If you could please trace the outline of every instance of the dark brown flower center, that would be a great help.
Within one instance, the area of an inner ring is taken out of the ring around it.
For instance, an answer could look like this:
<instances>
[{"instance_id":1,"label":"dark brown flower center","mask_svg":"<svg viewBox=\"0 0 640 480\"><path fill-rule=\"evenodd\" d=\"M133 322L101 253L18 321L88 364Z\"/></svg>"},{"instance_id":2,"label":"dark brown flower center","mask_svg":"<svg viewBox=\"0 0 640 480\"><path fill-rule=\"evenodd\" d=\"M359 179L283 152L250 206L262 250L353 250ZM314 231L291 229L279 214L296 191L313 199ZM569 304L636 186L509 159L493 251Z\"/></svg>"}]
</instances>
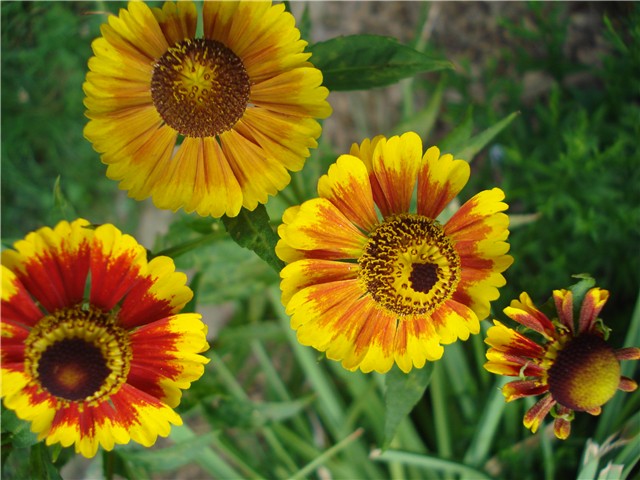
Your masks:
<instances>
[{"instance_id":1,"label":"dark brown flower center","mask_svg":"<svg viewBox=\"0 0 640 480\"><path fill-rule=\"evenodd\" d=\"M360 279L365 289L376 302L400 316L431 313L454 293L460 279L460 259L451 241L445 234L441 226L434 220L419 215L401 214L387 219L374 230L365 246L363 255L359 258L360 270Z\"/></svg>"},{"instance_id":2,"label":"dark brown flower center","mask_svg":"<svg viewBox=\"0 0 640 480\"><path fill-rule=\"evenodd\" d=\"M409 276L409 280L413 289L420 292L428 293L438 281L438 266L431 263L426 263L422 264L418 263L419 264L413 264L411 273Z\"/></svg>"},{"instance_id":3,"label":"dark brown flower center","mask_svg":"<svg viewBox=\"0 0 640 480\"><path fill-rule=\"evenodd\" d=\"M52 345L43 352L39 362L37 371L42 385L53 395L70 400L79 400L93 395L100 387L111 372L100 349L93 344L79 338L62 340Z\"/></svg>"},{"instance_id":4,"label":"dark brown flower center","mask_svg":"<svg viewBox=\"0 0 640 480\"><path fill-rule=\"evenodd\" d=\"M615 394L620 380L620 365L611 347L600 336L589 334L582 334L569 341L559 352L555 361L549 370L548 382L550 391L554 399L562 405L576 411L586 411L602 406Z\"/></svg>"},{"instance_id":5,"label":"dark brown flower center","mask_svg":"<svg viewBox=\"0 0 640 480\"><path fill-rule=\"evenodd\" d=\"M241 60L234 52L218 41L204 38L200 39L187 39L175 44L159 59L154 67L151 83L151 92L154 105L165 122L182 135L192 137L211 137L231 129L243 115L249 102L250 86L250 79Z\"/></svg>"},{"instance_id":6,"label":"dark brown flower center","mask_svg":"<svg viewBox=\"0 0 640 480\"><path fill-rule=\"evenodd\" d=\"M25 367L40 387L46 390L52 395L64 400L89 402L117 391L126 380L130 368L131 352L128 333L116 324L115 319L109 314L95 307L78 305L74 307L61 309L39 321L31 331L25 342Z\"/></svg>"}]
</instances>

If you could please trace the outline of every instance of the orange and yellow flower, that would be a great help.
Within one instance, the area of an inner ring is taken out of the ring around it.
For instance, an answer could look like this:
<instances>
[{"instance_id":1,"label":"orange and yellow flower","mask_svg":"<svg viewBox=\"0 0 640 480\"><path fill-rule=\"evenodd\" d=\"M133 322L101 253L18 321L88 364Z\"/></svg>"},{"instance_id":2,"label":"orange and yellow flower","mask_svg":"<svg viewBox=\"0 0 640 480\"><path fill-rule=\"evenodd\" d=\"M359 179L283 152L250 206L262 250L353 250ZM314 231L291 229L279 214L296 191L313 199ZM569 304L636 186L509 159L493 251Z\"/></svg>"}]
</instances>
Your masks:
<instances>
[{"instance_id":1,"label":"orange and yellow flower","mask_svg":"<svg viewBox=\"0 0 640 480\"><path fill-rule=\"evenodd\" d=\"M626 348L615 350L605 341L605 329L597 318L609 296L609 292L599 288L591 288L585 295L579 310L579 317L575 322L573 293L569 290L554 290L553 295L556 312L552 319L536 308L528 294L523 292L518 300L514 300L503 312L510 318L542 338L539 342L514 330L495 320L487 335L486 343L491 346L486 355L488 360L484 367L492 373L521 378L505 385L502 390L507 402L529 396L544 395L525 415L523 424L535 433L546 416L550 411L554 418L554 431L556 438L565 439L570 435L571 423L577 410L599 416L602 406L610 400L618 389L629 392L637 389L637 384L631 379L620 375L620 360L640 359L640 348Z\"/></svg>"},{"instance_id":2,"label":"orange and yellow flower","mask_svg":"<svg viewBox=\"0 0 640 480\"><path fill-rule=\"evenodd\" d=\"M290 181L289 171L300 171L311 148L316 148L321 129L315 118L326 118L331 112L320 71L311 64L292 15L284 11L284 4L272 5L270 1L208 1L203 3L203 38L195 38L198 16L195 3L186 2L166 2L162 8L150 8L142 2L132 2L116 16L111 16L101 29L102 36L92 43L93 53L84 85L86 114L90 120L84 134L108 166L107 177L120 181L120 187L138 201L151 196L156 207L174 210L181 208L205 216L237 215L242 207L252 210L285 187Z\"/></svg>"},{"instance_id":3,"label":"orange and yellow flower","mask_svg":"<svg viewBox=\"0 0 640 480\"><path fill-rule=\"evenodd\" d=\"M513 262L508 253L508 220L503 192L496 188L479 193L466 202L445 224L436 219L467 182L471 172L468 163L431 147L423 154L421 138L411 132L387 139L381 136L352 147L350 154L340 156L318 183L318 197L285 211L275 252L288 264L281 272L282 300L300 342L325 352L328 358L341 361L347 370L387 372L395 362L404 373L442 357L444 345L480 332L479 321L488 316L491 302L499 297L498 288L506 283L501 273ZM411 214L414 200L417 212Z\"/></svg>"},{"instance_id":4,"label":"orange and yellow flower","mask_svg":"<svg viewBox=\"0 0 640 480\"><path fill-rule=\"evenodd\" d=\"M197 313L178 313L193 296L186 284L186 275L176 272L172 259L159 256L147 262L146 249L109 223L93 229L85 219L70 222L62 221L53 229L47 227L31 233L2 253L1 370L1 396L6 407L31 424L31 429L49 445L60 442L65 448L75 443L75 451L86 457L94 457L100 444L106 451L131 440L146 446L154 444L158 435L167 436L172 425L183 423L173 408L179 404L183 390L202 376L207 358L199 354L207 349L206 327Z\"/></svg>"}]
</instances>

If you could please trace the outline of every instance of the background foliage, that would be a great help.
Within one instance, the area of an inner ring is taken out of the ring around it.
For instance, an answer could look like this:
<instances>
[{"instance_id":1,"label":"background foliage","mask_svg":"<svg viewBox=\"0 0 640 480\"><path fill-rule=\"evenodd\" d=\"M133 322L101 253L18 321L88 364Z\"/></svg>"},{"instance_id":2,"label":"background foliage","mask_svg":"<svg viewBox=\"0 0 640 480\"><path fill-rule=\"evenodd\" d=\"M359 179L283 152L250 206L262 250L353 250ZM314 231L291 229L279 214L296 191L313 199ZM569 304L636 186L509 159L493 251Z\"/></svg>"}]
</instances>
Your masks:
<instances>
[{"instance_id":1,"label":"background foliage","mask_svg":"<svg viewBox=\"0 0 640 480\"><path fill-rule=\"evenodd\" d=\"M522 425L522 416L533 401L523 400L506 405L498 389L503 381L485 372L483 335L447 347L442 361L409 376L350 373L296 341L280 304L277 272L254 253L238 246L226 232L243 226L187 214L161 215L146 202L133 202L104 176L105 168L81 133L85 123L82 87L91 45L107 12L116 12L123 2L2 2L2 240L5 247L35 228L79 215L99 224L109 222L145 241L151 253L173 255L179 268L189 271L197 299L190 305L213 323L212 360L205 376L186 393L179 409L187 423L151 450L129 445L87 462L64 449L44 447L10 411L2 410L2 467L7 478L60 478L96 477L161 478L450 478L626 478L638 473L640 445L640 393L617 395L599 418L577 415L569 441L555 441L548 428L533 436ZM314 196L317 179L346 147L331 132L337 123L357 143L365 136L417 130L426 142L474 161L472 178L460 200L496 184L505 190L512 218L511 250L517 261L506 274L508 282L494 306L494 316L504 320L500 310L524 289L540 304L556 289L572 284L571 274L587 272L613 294L603 313L616 347L640 344L640 309L636 302L640 285L640 167L640 8L637 3L600 11L594 32L596 60L587 62L570 52L568 18L578 7L565 3L529 3L519 21L507 16L494 19L508 40L492 48L478 69L478 58L447 55L446 44L424 37L435 6L419 3L415 32L397 56L412 77L398 85L362 92L331 95L336 114L328 121L320 145L288 188L261 210L275 227L286 207ZM330 73L332 48L314 43L313 31L323 31L303 5L292 5L303 34L335 89L364 88L394 83L380 74L372 84L355 84ZM383 97L396 98L396 110L387 114L388 130L377 130L375 104ZM425 58L450 60L456 69L416 75ZM617 431L628 443L608 438ZM368 8L372 16L380 6L373 3ZM430 381L426 394L418 387ZM635 376L630 364L624 374Z\"/></svg>"}]
</instances>

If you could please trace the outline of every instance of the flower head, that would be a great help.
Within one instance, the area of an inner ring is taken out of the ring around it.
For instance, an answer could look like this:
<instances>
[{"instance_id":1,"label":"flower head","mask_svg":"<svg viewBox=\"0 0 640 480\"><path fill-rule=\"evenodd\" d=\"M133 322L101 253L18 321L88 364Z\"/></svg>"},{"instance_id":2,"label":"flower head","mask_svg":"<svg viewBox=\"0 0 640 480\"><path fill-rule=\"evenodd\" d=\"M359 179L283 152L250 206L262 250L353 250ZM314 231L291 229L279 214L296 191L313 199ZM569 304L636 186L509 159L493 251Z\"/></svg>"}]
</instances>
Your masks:
<instances>
[{"instance_id":1,"label":"flower head","mask_svg":"<svg viewBox=\"0 0 640 480\"><path fill-rule=\"evenodd\" d=\"M192 292L185 284L186 276L175 271L173 261L166 257L157 257L148 262L145 249L129 235L124 235L112 225L106 224L93 229L86 220L78 219L71 223L63 221L54 228L42 228L14 244L15 250L2 251L1 392L5 406L32 424L30 428L49 444L60 442L65 447L75 444L76 451L87 457L95 456L99 445L107 450L132 440L146 446L154 444L158 435L167 437L171 424L180 425L182 421L173 408L179 404L182 390L201 377L208 359L198 354L207 349L206 328L198 314L178 313L192 297Z\"/></svg>"},{"instance_id":2,"label":"flower head","mask_svg":"<svg viewBox=\"0 0 640 480\"><path fill-rule=\"evenodd\" d=\"M151 196L156 207L176 210L180 208L206 216L237 215L242 207L253 209L286 186L290 180L289 171L301 170L310 148L316 147L321 128L315 118L326 118L331 112L320 71L307 61L311 54L303 52L307 42L301 40L292 15L284 11L284 5L261 1L243 2L209 1L203 3L203 38L196 38L197 12L194 2L166 2L162 8L150 8L142 2L132 2L101 27L102 36L92 43L93 53L84 85L86 114L90 119L84 134L108 166L107 177L120 181L120 187L139 200Z\"/></svg>"},{"instance_id":3,"label":"flower head","mask_svg":"<svg viewBox=\"0 0 640 480\"><path fill-rule=\"evenodd\" d=\"M536 341L532 338L507 327L497 320L488 331L486 343L491 346L486 355L488 360L484 368L493 373L521 378L505 385L502 390L507 401L529 396L545 394L524 416L524 425L535 433L546 415L551 412L554 417L554 434L561 439L566 439L570 433L570 423L576 411L599 415L602 406L610 400L617 390L634 391L638 385L631 379L620 376L620 360L640 358L640 348L613 349L605 340L605 328L597 318L609 296L609 292L599 288L592 288L587 291L579 308L579 318L574 322L574 300L572 290L555 290L553 294L556 316L550 319L534 305L527 293L523 293L503 311L508 317L541 336L541 341Z\"/></svg>"},{"instance_id":4,"label":"flower head","mask_svg":"<svg viewBox=\"0 0 640 480\"><path fill-rule=\"evenodd\" d=\"M437 217L466 184L470 171L468 163L440 153L436 147L430 147L423 156L421 137L411 131L399 137L366 139L362 144L353 146L350 155L341 155L318 182L318 197L285 211L275 252L288 264L281 272L282 299L300 342L325 352L328 358L338 360L349 370L387 372L395 363L405 372L442 357L443 345L479 333L479 321L489 315L489 302L498 298L498 289L506 282L501 274L513 261L507 253L508 220L503 192L497 188L477 194L467 202L444 224L437 221ZM411 206L417 188L416 212Z\"/></svg>"}]
</instances>

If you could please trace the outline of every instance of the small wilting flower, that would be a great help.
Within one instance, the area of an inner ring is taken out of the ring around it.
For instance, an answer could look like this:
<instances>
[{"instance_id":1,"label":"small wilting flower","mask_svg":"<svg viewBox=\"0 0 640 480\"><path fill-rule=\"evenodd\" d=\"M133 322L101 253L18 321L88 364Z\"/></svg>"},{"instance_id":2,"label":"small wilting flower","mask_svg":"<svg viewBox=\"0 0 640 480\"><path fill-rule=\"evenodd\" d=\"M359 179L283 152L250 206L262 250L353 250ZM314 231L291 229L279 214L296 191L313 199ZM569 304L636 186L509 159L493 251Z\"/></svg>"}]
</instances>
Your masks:
<instances>
[{"instance_id":1,"label":"small wilting flower","mask_svg":"<svg viewBox=\"0 0 640 480\"><path fill-rule=\"evenodd\" d=\"M587 291L579 308L579 318L574 321L574 299L572 290L554 290L553 297L556 311L552 320L535 307L527 293L521 293L519 300L513 300L504 312L508 317L541 336L539 341L507 327L497 320L488 331L486 343L491 346L486 355L488 360L484 367L489 371L500 375L521 377L504 386L502 391L508 402L523 397L545 394L525 415L523 424L535 433L546 415L551 412L554 418L554 434L561 439L566 439L570 433L570 424L576 411L599 415L602 406L610 400L618 389L629 392L637 388L636 382L621 375L620 360L640 359L640 349L631 347L615 350L605 341L605 328L598 316L609 296L609 292L599 288L592 288Z\"/></svg>"},{"instance_id":2,"label":"small wilting flower","mask_svg":"<svg viewBox=\"0 0 640 480\"><path fill-rule=\"evenodd\" d=\"M315 119L330 116L331 108L326 100L329 91L322 85L322 73L311 64L293 17L282 4L272 5L270 1L207 1L202 4L203 38L196 38L198 15L194 2L165 2L162 8L150 8L142 2L132 2L101 27L102 36L92 43L93 53L84 85L86 113L90 120L83 132L107 166L107 177L118 181L131 197L140 200L151 196L156 207L174 210L181 208L205 216L237 215L242 207L252 210L285 187L290 181L289 171L300 171L321 132L321 126Z\"/></svg>"},{"instance_id":3,"label":"small wilting flower","mask_svg":"<svg viewBox=\"0 0 640 480\"><path fill-rule=\"evenodd\" d=\"M489 302L498 298L498 288L506 284L502 273L514 260L507 254L508 220L503 192L497 188L481 192L470 199L443 225L436 219L467 183L470 173L469 164L448 154L441 156L437 147L431 147L423 154L421 139L415 132L387 139L380 136L352 147L351 154L340 156L318 183L318 197L285 211L275 252L288 264L281 272L282 299L300 342L325 352L328 358L341 361L345 369L386 373L395 363L405 372L442 357L444 345L480 332L479 321L489 316Z\"/></svg>"},{"instance_id":4,"label":"small wilting flower","mask_svg":"<svg viewBox=\"0 0 640 480\"><path fill-rule=\"evenodd\" d=\"M145 446L153 446L158 436L168 436L171 424L182 425L181 417L172 409L179 404L183 390L202 376L207 358L199 354L207 349L206 328L199 314L179 312L192 297L192 291L185 285L186 275L175 271L173 261L167 257L157 257L147 262L146 249L109 223L93 229L85 219L62 221L53 229L47 227L31 233L2 253L1 370L1 396L6 407L31 424L31 429L49 445L60 442L65 447L75 444L75 451L86 457L94 457L100 444L106 450L133 440Z\"/></svg>"}]
</instances>

